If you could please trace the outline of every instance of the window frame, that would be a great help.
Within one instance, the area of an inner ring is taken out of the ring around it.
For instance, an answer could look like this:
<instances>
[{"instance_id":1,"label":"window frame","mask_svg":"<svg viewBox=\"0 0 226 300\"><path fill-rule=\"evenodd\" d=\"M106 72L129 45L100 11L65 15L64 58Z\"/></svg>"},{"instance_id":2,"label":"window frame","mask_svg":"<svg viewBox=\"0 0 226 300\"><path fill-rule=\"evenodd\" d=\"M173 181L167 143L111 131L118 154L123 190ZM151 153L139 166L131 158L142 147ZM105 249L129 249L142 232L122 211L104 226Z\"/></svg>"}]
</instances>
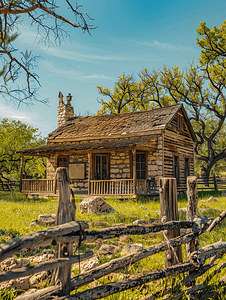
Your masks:
<instances>
[{"instance_id":1,"label":"window frame","mask_svg":"<svg viewBox=\"0 0 226 300\"><path fill-rule=\"evenodd\" d=\"M147 178L147 156L146 152L137 152L136 154L136 179L141 180L146 180ZM144 161L142 161L142 158L139 162L138 160L139 159L137 159L139 155L144 155ZM144 169L142 169L142 164L144 164ZM142 176L142 172L144 172L144 176ZM137 167L139 164L139 170ZM141 176L137 176L138 174ZM138 178L139 177L141 178Z\"/></svg>"},{"instance_id":2,"label":"window frame","mask_svg":"<svg viewBox=\"0 0 226 300\"><path fill-rule=\"evenodd\" d=\"M110 176L109 166L110 164L109 153L95 153L93 156L93 170L94 170L93 174L93 178L94 180L109 180ZM100 170L101 178L97 179L97 159L98 155L101 159L100 160ZM103 157L106 157L106 178L104 179L103 178Z\"/></svg>"}]
</instances>

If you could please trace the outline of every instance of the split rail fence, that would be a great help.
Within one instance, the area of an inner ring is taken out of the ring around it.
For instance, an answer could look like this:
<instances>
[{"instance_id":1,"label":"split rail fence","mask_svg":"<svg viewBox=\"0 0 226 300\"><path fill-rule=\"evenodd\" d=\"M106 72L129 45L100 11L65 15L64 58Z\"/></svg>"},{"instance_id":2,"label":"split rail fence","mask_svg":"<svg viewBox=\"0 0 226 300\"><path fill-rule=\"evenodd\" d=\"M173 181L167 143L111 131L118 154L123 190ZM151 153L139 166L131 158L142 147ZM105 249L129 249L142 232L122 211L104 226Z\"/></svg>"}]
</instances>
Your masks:
<instances>
[{"instance_id":1,"label":"split rail fence","mask_svg":"<svg viewBox=\"0 0 226 300\"><path fill-rule=\"evenodd\" d=\"M74 197L69 184L68 168L57 168L56 182L59 192L56 226L19 237L0 245L0 262L10 257L17 251L30 247L45 247L49 245L55 245L55 259L49 262L0 273L0 282L6 281L38 273L45 270L52 270L51 285L30 295L22 294L17 299L30 300L65 299L70 300L74 299L78 300L98 299L157 280L182 273L186 274L181 282L187 286L186 293L193 295L204 288L204 284L195 285L195 279L202 275L215 265L215 261L226 252L226 242L222 241L199 249L198 239L201 234L209 232L226 217L226 209L215 219L209 219L205 217L197 217L197 206L198 202L196 177L188 177L187 186L188 204L186 221L179 221L177 203L177 197L176 178L160 178L160 192L161 222L144 225L117 225L104 229L88 231L88 223L75 221L75 206ZM99 240L105 240L124 235L140 235L163 232L164 241L160 243L146 248L140 251L117 258L71 278L71 265L93 257L93 252L89 251L79 255L73 255L73 244L90 243ZM88 284L115 271L165 250L165 268L139 275L135 278L104 284L70 296L71 291ZM186 250L187 260L183 263L181 245L186 243ZM145 296L142 300L157 299L158 293ZM180 299L182 293L176 292L173 299ZM186 234L180 236L180 229L187 229ZM170 295L171 291L168 287L165 292ZM221 265L220 270L226 267L226 263ZM212 259L206 263L208 258ZM167 299L171 299L169 295Z\"/></svg>"}]
</instances>

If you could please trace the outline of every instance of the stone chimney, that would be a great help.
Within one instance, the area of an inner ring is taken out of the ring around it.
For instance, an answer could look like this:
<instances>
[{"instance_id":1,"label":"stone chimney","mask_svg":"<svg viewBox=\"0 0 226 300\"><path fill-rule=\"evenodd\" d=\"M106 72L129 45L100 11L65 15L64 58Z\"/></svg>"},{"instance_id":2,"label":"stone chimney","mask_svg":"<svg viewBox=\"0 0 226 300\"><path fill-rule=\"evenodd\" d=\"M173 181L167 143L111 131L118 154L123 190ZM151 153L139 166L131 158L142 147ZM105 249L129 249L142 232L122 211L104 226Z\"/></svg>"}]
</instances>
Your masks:
<instances>
[{"instance_id":1,"label":"stone chimney","mask_svg":"<svg viewBox=\"0 0 226 300\"><path fill-rule=\"evenodd\" d=\"M57 128L65 123L69 119L74 117L74 109L72 105L71 107L71 101L72 97L70 93L67 96L67 104L64 103L63 99L63 95L60 91L59 94L59 103L57 117Z\"/></svg>"}]
</instances>

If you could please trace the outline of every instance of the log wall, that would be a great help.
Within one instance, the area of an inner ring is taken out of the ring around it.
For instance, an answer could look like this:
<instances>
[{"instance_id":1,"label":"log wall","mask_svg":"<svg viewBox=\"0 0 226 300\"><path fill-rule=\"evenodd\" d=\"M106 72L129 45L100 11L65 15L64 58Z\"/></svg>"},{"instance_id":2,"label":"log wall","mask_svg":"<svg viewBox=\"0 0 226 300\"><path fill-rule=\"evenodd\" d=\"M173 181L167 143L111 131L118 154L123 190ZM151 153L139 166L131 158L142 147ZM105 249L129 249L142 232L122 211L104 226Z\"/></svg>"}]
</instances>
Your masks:
<instances>
[{"instance_id":1,"label":"log wall","mask_svg":"<svg viewBox=\"0 0 226 300\"><path fill-rule=\"evenodd\" d=\"M185 159L188 159L189 164L190 176L194 175L194 159L193 140L187 127L185 120L183 118L183 130L179 130L177 126L177 115L176 115L165 131L164 136L164 164L163 177L174 177L173 168L173 161L175 156L179 158L180 179L180 183L178 185L178 192L186 191L185 164Z\"/></svg>"}]
</instances>

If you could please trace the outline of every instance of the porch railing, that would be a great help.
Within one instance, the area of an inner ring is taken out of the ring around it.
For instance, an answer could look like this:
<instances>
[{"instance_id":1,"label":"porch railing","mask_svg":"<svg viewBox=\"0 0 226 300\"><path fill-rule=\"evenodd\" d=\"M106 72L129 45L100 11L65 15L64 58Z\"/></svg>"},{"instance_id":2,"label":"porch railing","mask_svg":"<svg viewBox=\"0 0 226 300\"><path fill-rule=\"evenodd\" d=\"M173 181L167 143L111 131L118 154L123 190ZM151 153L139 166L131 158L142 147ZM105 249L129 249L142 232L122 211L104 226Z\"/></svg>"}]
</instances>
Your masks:
<instances>
[{"instance_id":1,"label":"porch railing","mask_svg":"<svg viewBox=\"0 0 226 300\"><path fill-rule=\"evenodd\" d=\"M90 183L90 195L132 195L133 193L133 179L116 179L114 180L91 180Z\"/></svg>"},{"instance_id":2,"label":"porch railing","mask_svg":"<svg viewBox=\"0 0 226 300\"><path fill-rule=\"evenodd\" d=\"M147 193L147 181L145 180L137 179L136 182L136 194L139 195L146 195Z\"/></svg>"},{"instance_id":3,"label":"porch railing","mask_svg":"<svg viewBox=\"0 0 226 300\"><path fill-rule=\"evenodd\" d=\"M22 179L21 190L22 193L53 193L54 191L54 180L50 179Z\"/></svg>"}]
</instances>

